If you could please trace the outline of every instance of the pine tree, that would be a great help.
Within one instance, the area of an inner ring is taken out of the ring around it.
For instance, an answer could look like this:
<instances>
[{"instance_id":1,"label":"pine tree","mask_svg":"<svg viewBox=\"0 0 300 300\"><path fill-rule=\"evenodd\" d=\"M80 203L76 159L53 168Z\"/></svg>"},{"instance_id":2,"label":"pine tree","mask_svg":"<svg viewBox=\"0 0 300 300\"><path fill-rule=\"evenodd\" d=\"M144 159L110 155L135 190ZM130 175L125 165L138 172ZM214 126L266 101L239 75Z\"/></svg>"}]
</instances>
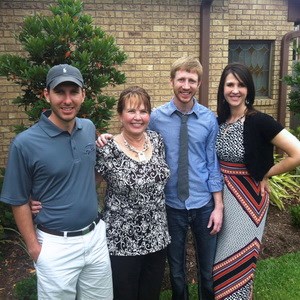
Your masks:
<instances>
[{"instance_id":1,"label":"pine tree","mask_svg":"<svg viewBox=\"0 0 300 300\"><path fill-rule=\"evenodd\" d=\"M48 16L38 15L26 17L20 34L16 37L20 42L26 54L22 56L6 54L0 56L0 75L21 86L22 94L14 100L15 104L24 107L30 121L35 122L39 119L41 112L49 107L43 96L43 92L47 72L53 65L65 63L73 65L81 71L85 81L86 97L79 114L80 117L86 117L92 120L100 132L107 130L109 121L112 116L112 108L116 102L116 98L101 94L104 87L118 85L125 82L125 74L117 70L117 66L122 65L128 56L116 45L115 38L107 34L100 28L93 26L92 16L83 13L83 3L78 0L58 0L56 5L49 5L52 15ZM18 133L26 128L22 126L17 129Z\"/></svg>"}]
</instances>

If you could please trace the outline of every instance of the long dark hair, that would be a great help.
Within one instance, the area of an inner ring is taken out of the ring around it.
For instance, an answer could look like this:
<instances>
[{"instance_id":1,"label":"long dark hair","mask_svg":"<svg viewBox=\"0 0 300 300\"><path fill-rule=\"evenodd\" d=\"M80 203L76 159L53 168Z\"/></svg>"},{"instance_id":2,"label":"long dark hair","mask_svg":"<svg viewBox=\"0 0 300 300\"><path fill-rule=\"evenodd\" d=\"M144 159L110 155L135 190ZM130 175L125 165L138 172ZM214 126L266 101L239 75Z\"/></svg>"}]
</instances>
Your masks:
<instances>
[{"instance_id":1,"label":"long dark hair","mask_svg":"<svg viewBox=\"0 0 300 300\"><path fill-rule=\"evenodd\" d=\"M246 115L256 112L253 106L255 98L255 88L251 72L246 66L240 63L229 63L224 69L221 76L218 89L217 100L217 111L219 123L223 123L229 118L230 114L230 109L228 104L224 97L224 90L225 80L228 75L231 74L241 83L243 83L247 88L248 94L247 92L246 103L247 108Z\"/></svg>"}]
</instances>

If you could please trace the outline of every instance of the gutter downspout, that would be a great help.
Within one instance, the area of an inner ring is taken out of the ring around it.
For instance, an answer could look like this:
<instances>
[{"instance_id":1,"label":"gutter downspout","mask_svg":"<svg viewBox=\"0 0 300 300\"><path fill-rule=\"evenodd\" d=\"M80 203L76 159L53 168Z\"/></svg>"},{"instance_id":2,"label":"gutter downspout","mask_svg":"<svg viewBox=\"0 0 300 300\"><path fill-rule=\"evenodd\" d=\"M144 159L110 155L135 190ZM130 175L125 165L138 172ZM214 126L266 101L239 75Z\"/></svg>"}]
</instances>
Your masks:
<instances>
[{"instance_id":1,"label":"gutter downspout","mask_svg":"<svg viewBox=\"0 0 300 300\"><path fill-rule=\"evenodd\" d=\"M199 102L204 106L208 107L208 102L209 80L209 66L210 48L209 50L210 42L210 10L213 0L202 0L200 10L200 61L203 67L203 71L202 82L199 89Z\"/></svg>"},{"instance_id":2,"label":"gutter downspout","mask_svg":"<svg viewBox=\"0 0 300 300\"><path fill-rule=\"evenodd\" d=\"M277 117L278 122L280 122L284 127L285 125L287 102L287 85L283 82L282 78L286 75L288 75L289 52L290 43L294 38L299 37L300 37L300 31L298 30L296 31L292 31L285 34L282 39L281 46L281 59L280 72L279 93L279 99Z\"/></svg>"}]
</instances>

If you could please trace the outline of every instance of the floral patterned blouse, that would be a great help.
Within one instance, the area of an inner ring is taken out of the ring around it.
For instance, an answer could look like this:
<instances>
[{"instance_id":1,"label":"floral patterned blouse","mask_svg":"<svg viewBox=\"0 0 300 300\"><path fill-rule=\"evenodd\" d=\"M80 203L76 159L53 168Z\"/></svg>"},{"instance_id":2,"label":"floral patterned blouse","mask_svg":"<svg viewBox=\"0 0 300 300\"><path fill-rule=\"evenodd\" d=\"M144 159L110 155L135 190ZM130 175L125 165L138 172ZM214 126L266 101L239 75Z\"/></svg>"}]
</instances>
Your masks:
<instances>
[{"instance_id":1,"label":"floral patterned blouse","mask_svg":"<svg viewBox=\"0 0 300 300\"><path fill-rule=\"evenodd\" d=\"M167 224L165 202L164 188L170 174L168 166L165 160L165 150L162 138L159 134L153 131L146 131L149 137L152 145L152 155L151 159L145 162L139 162L132 159L123 152L113 140L110 140L105 147L97 149L97 154L96 169L107 183L103 216L106 223L108 248L111 255L124 256L143 255L164 249L170 242Z\"/></svg>"}]
</instances>

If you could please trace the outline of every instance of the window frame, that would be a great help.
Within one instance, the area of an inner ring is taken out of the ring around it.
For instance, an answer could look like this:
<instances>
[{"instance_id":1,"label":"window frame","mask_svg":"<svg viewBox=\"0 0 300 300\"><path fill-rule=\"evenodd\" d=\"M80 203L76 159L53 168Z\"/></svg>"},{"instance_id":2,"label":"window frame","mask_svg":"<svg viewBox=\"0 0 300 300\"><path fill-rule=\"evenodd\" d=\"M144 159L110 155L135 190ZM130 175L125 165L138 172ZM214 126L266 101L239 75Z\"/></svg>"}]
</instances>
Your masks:
<instances>
[{"instance_id":1,"label":"window frame","mask_svg":"<svg viewBox=\"0 0 300 300\"><path fill-rule=\"evenodd\" d=\"M236 40L230 39L228 45L228 63L234 62L238 62L243 63L248 67L252 67L243 60L235 61L231 61L230 58L231 45L233 44L236 46L244 44L245 45L246 44L249 46L257 44L263 44L265 43L268 47L269 51L268 64L268 72L267 85L268 85L266 93L264 95L258 94L257 89L256 90L256 98L257 100L262 99L267 99L271 98L272 92L272 86L273 68L273 64L272 64L274 53L274 41L272 40ZM255 86L257 86L255 78L254 79Z\"/></svg>"}]
</instances>

